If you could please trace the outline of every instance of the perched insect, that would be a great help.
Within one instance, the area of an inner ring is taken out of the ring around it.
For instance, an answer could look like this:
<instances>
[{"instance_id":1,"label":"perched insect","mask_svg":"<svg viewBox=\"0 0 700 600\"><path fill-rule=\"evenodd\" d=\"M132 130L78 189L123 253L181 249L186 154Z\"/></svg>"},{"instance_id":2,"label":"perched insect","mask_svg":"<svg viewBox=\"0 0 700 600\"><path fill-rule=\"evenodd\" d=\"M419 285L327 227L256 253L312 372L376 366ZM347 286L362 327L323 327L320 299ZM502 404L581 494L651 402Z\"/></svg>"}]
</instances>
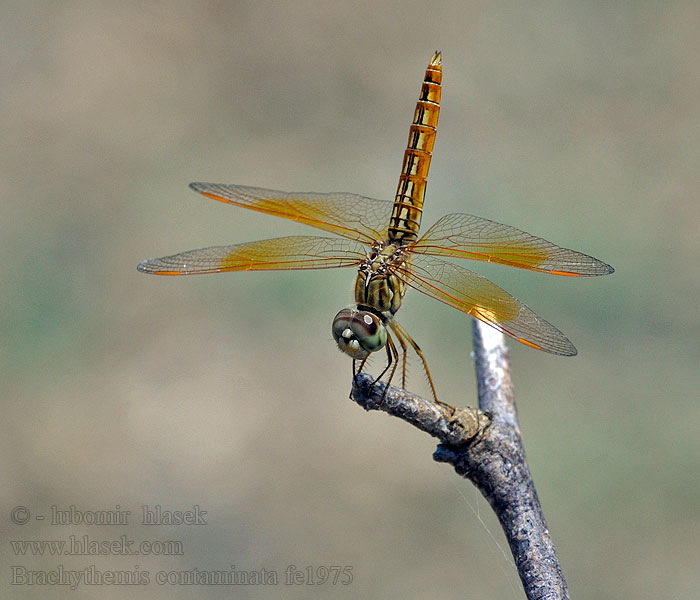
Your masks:
<instances>
[{"instance_id":1,"label":"perched insect","mask_svg":"<svg viewBox=\"0 0 700 600\"><path fill-rule=\"evenodd\" d=\"M406 355L409 344L422 360L435 401L435 388L422 351L395 318L408 286L481 320L525 345L554 354L572 356L578 351L560 331L495 284L480 275L437 257L465 258L565 276L595 276L613 273L612 267L592 257L560 246L512 227L468 214L447 214L418 238L423 202L440 107L442 71L441 52L436 52L428 65L410 131L394 203L346 193L289 193L237 185L193 183L189 187L212 199L300 222L338 235L345 239L310 236L293 236L227 246L205 248L141 262L138 271L160 275L186 275L229 271L315 269L356 266L355 305L341 310L333 320L332 334L340 349L353 358L353 373L361 371L371 353L386 348L387 364L377 380L389 372L388 381L392 380L402 355L402 387L406 386Z\"/></svg>"}]
</instances>

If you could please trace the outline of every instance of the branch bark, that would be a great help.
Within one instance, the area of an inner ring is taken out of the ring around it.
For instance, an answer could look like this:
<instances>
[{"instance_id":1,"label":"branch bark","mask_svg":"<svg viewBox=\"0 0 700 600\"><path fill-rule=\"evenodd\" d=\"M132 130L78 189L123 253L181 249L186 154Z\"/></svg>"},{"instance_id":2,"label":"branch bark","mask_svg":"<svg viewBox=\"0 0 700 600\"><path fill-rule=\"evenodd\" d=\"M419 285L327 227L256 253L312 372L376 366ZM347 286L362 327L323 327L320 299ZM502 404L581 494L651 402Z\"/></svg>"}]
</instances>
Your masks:
<instances>
[{"instance_id":1,"label":"branch bark","mask_svg":"<svg viewBox=\"0 0 700 600\"><path fill-rule=\"evenodd\" d=\"M501 334L474 319L474 355L478 386L479 408L458 408L453 414L449 409L390 385L384 398L385 384L380 382L372 385L372 376L361 374L354 379L351 398L367 410L380 410L404 420L441 441L433 456L436 461L450 463L458 474L472 481L485 497L498 517L506 536L527 597L531 600L568 600L569 596L558 558L546 524L525 455L518 422L511 376L509 354Z\"/></svg>"}]
</instances>

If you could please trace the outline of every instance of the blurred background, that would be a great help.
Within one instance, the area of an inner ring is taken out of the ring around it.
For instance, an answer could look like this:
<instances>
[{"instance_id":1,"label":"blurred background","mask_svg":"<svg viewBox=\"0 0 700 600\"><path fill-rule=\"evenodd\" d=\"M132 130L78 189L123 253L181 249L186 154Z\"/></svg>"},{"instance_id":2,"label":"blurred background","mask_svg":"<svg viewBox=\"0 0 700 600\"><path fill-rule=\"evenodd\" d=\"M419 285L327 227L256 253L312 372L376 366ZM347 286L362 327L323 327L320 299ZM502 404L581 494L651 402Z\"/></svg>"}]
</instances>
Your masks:
<instances>
[{"instance_id":1,"label":"blurred background","mask_svg":"<svg viewBox=\"0 0 700 600\"><path fill-rule=\"evenodd\" d=\"M314 232L297 224L213 202L188 190L189 181L236 183L293 191L345 191L392 200L423 71L436 47L444 52L443 106L427 194L424 225L449 212L467 212L510 224L613 264L615 275L594 279L557 278L487 265L474 266L565 332L580 352L568 360L511 344L515 385L526 448L543 507L574 599L695 598L700 590L699 308L700 8L696 2L276 2L253 0L242 2L3 2L0 15L0 160L2 279L0 366L2 404L0 489L2 596L58 598L334 598L522 598L522 590L500 527L473 486L430 458L436 442L397 420L363 411L349 400L351 361L333 348L330 319L352 300L353 270L282 273L242 273L190 278L151 278L135 271L139 261L193 248ZM399 319L426 351L441 398L456 405L476 403L469 319L439 303L410 292ZM304 570L334 565L352 566L352 585L197 586L157 585L156 571L229 570ZM22 556L7 540L59 540L86 534L96 539L180 540L185 554L178 556ZM12 566L45 570L149 570L152 582L142 586L12 586ZM50 505L81 510L132 510L129 527L51 526ZM207 512L207 526L141 526L141 505L180 510L198 505ZM426 392L419 362L413 360L409 390ZM27 525L12 524L9 512L20 504L32 512Z\"/></svg>"}]
</instances>

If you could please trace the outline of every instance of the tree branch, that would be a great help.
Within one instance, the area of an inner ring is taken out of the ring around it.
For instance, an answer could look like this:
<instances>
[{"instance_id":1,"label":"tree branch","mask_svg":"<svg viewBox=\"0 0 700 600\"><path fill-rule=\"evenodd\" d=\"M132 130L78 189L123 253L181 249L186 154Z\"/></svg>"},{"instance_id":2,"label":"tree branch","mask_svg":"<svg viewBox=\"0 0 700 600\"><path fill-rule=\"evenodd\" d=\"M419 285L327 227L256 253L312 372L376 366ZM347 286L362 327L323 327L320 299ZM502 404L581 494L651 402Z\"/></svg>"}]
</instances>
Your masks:
<instances>
[{"instance_id":1,"label":"tree branch","mask_svg":"<svg viewBox=\"0 0 700 600\"><path fill-rule=\"evenodd\" d=\"M519 428L510 371L509 354L501 334L474 319L474 354L478 385L479 409L467 407L457 409L454 414L447 408L390 385L384 397L385 383L372 384L372 376L359 374L353 383L351 398L367 410L380 410L401 418L441 441L433 456L436 461L450 463L458 474L471 480L486 498L500 521L509 543L527 598L531 600L564 600L569 598L565 580L544 518L526 459Z\"/></svg>"}]
</instances>

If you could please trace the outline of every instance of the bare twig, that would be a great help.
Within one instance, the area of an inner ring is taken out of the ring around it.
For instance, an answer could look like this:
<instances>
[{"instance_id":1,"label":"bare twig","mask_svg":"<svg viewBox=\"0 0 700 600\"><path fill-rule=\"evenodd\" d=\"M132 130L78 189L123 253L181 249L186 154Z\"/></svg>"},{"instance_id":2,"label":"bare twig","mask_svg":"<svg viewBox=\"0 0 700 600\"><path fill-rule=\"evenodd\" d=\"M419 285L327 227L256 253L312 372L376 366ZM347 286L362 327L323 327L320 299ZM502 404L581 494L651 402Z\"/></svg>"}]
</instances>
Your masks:
<instances>
[{"instance_id":1,"label":"bare twig","mask_svg":"<svg viewBox=\"0 0 700 600\"><path fill-rule=\"evenodd\" d=\"M453 415L449 409L394 387L390 386L384 399L384 383L372 384L372 377L358 374L350 397L367 410L380 410L403 419L440 440L433 459L453 465L457 473L471 480L483 494L497 515L507 537L527 598L531 600L557 600L570 598L555 550L545 522L532 478L526 460L518 423L510 371L509 355L502 336L490 327L474 321L475 362L478 384L479 408L459 408Z\"/></svg>"}]
</instances>

